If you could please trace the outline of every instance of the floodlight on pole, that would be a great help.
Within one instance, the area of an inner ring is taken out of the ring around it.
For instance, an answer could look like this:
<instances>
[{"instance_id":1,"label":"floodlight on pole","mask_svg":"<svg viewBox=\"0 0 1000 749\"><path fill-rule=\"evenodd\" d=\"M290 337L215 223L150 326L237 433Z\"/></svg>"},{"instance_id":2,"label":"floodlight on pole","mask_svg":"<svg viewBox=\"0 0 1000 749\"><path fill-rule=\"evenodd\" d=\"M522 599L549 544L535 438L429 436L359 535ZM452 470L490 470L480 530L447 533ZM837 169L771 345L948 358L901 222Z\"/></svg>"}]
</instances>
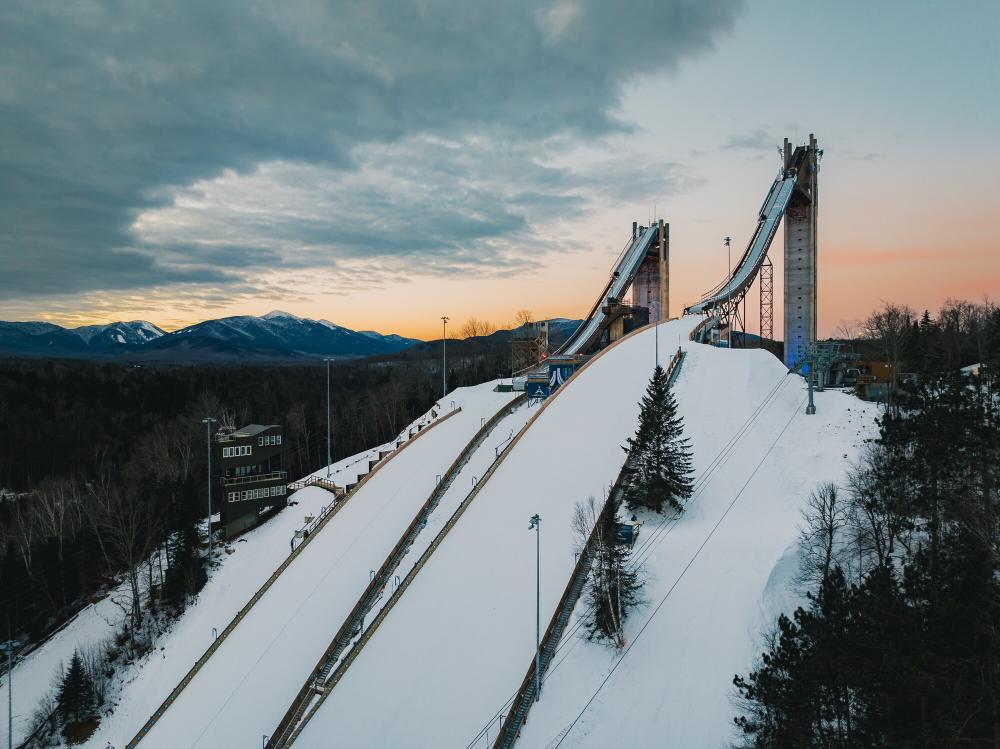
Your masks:
<instances>
[{"instance_id":1,"label":"floodlight on pole","mask_svg":"<svg viewBox=\"0 0 1000 749\"><path fill-rule=\"evenodd\" d=\"M0 652L5 652L7 656L8 706L8 749L13 749L13 730L12 726L13 708L13 654L22 644L20 641L12 639L0 644Z\"/></svg>"},{"instance_id":2,"label":"floodlight on pole","mask_svg":"<svg viewBox=\"0 0 1000 749\"><path fill-rule=\"evenodd\" d=\"M540 701L540 527L541 521L539 513L530 517L529 530L535 529L536 533L536 647L535 670L535 702Z\"/></svg>"},{"instance_id":3,"label":"floodlight on pole","mask_svg":"<svg viewBox=\"0 0 1000 749\"><path fill-rule=\"evenodd\" d=\"M327 469L326 476L330 479L331 471L332 458L331 435L331 409L330 386L330 364L332 358L327 357L323 359L326 363L326 410L327 432Z\"/></svg>"},{"instance_id":4,"label":"floodlight on pole","mask_svg":"<svg viewBox=\"0 0 1000 749\"><path fill-rule=\"evenodd\" d=\"M731 305L732 289L731 283L732 279L731 254L731 236L725 236L724 241L727 251L727 342L727 347L732 349L732 309Z\"/></svg>"},{"instance_id":5,"label":"floodlight on pole","mask_svg":"<svg viewBox=\"0 0 1000 749\"><path fill-rule=\"evenodd\" d=\"M211 425L216 422L216 419L209 417L201 419L206 425L207 453L207 486L208 490L207 523L208 555L210 561L212 554L212 456L211 433Z\"/></svg>"},{"instance_id":6,"label":"floodlight on pole","mask_svg":"<svg viewBox=\"0 0 1000 749\"><path fill-rule=\"evenodd\" d=\"M441 319L443 324L442 345L443 364L442 371L443 394L442 399L447 395L447 377L446 354L446 325L450 318L446 316L442 316Z\"/></svg>"}]
</instances>

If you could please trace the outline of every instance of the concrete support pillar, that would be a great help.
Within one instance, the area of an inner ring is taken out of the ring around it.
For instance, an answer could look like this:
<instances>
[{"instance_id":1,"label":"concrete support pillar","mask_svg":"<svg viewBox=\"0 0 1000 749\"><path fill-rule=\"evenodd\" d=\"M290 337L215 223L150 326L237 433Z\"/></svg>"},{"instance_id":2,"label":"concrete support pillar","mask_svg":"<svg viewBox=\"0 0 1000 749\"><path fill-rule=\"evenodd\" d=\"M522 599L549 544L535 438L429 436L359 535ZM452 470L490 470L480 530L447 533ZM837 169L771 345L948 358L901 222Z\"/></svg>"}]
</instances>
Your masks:
<instances>
[{"instance_id":1,"label":"concrete support pillar","mask_svg":"<svg viewBox=\"0 0 1000 749\"><path fill-rule=\"evenodd\" d=\"M613 342L618 340L624 336L624 318L619 316L611 322L609 329L609 342Z\"/></svg>"}]
</instances>

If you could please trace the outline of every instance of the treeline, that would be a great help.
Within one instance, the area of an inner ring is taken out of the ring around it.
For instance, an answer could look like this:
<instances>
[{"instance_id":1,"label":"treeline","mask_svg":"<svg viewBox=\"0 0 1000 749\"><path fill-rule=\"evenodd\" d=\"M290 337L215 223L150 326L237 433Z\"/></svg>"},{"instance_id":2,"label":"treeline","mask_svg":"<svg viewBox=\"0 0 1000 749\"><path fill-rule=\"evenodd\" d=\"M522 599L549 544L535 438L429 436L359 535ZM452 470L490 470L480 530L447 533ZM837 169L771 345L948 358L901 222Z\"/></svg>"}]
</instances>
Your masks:
<instances>
[{"instance_id":1,"label":"treeline","mask_svg":"<svg viewBox=\"0 0 1000 749\"><path fill-rule=\"evenodd\" d=\"M895 402L882 419L880 435L842 486L824 485L811 496L802 542L803 578L810 592L808 602L790 617L781 616L757 668L733 681L743 710L736 720L742 746L755 748L1000 747L1000 427L1000 383L996 377L998 315L995 306L956 304L946 308L938 318L916 320L889 307L881 311L891 353L920 374L901 385ZM977 376L962 375L957 368L974 361L990 364Z\"/></svg>"},{"instance_id":2,"label":"treeline","mask_svg":"<svg viewBox=\"0 0 1000 749\"><path fill-rule=\"evenodd\" d=\"M281 424L285 431L285 469L299 477L326 463L326 372L323 365L287 367L147 367L68 361L0 360L0 491L0 626L21 639L33 643L95 596L119 585L126 593L118 597L131 647L141 647L149 638L136 633L179 611L205 581L203 532L206 501L206 415L237 426L247 423ZM441 397L440 348L331 365L332 452L334 461L389 440ZM449 389L495 378L504 366L503 347L460 345L449 351Z\"/></svg>"},{"instance_id":3,"label":"treeline","mask_svg":"<svg viewBox=\"0 0 1000 749\"><path fill-rule=\"evenodd\" d=\"M980 303L949 299L935 317L926 309L919 315L906 305L887 303L863 322L842 325L839 334L866 358L887 361L892 367L893 384L897 384L904 374L931 375L954 371L962 367L977 364L1000 366L1000 307L988 300Z\"/></svg>"}]
</instances>

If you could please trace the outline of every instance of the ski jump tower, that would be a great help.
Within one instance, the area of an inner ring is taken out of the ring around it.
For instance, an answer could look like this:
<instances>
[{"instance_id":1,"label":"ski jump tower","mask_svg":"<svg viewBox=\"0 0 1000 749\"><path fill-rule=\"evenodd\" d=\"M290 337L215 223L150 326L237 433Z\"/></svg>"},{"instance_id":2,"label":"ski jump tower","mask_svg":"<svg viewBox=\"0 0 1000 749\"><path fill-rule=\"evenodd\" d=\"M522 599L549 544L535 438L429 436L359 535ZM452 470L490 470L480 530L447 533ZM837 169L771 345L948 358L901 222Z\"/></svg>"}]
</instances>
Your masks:
<instances>
[{"instance_id":1,"label":"ski jump tower","mask_svg":"<svg viewBox=\"0 0 1000 749\"><path fill-rule=\"evenodd\" d=\"M785 212L784 287L784 357L786 365L790 367L803 359L817 339L817 249L818 179L820 152L814 135L810 134L808 144L794 149L788 139L784 139L783 158L785 172L795 169L796 183Z\"/></svg>"},{"instance_id":2,"label":"ski jump tower","mask_svg":"<svg viewBox=\"0 0 1000 749\"><path fill-rule=\"evenodd\" d=\"M749 244L727 278L685 311L694 314L704 314L714 318L718 327L737 326L745 330L745 298L760 273L761 337L765 341L773 336L773 270L768 257L769 248L781 221L785 218L784 285L784 361L789 368L802 360L817 339L817 266L818 173L822 151L811 133L808 143L793 148L788 139L784 139L781 168L770 189L759 212L757 225Z\"/></svg>"}]
</instances>

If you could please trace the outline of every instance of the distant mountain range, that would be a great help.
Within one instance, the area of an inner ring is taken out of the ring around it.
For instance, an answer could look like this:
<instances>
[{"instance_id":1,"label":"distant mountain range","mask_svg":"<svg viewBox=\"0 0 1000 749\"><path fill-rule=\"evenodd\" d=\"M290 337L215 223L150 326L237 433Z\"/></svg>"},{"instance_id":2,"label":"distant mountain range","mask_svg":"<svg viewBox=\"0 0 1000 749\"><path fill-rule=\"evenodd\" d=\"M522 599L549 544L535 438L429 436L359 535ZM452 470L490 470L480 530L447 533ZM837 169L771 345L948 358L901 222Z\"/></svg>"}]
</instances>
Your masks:
<instances>
[{"instance_id":1,"label":"distant mountain range","mask_svg":"<svg viewBox=\"0 0 1000 749\"><path fill-rule=\"evenodd\" d=\"M369 331L354 331L326 321L302 318L283 312L275 311L261 317L237 316L205 321L170 333L147 321L120 322L69 329L45 322L0 322L0 355L57 358L76 358L195 363L281 362L324 357L351 358L394 353L420 342L419 340Z\"/></svg>"},{"instance_id":2,"label":"distant mountain range","mask_svg":"<svg viewBox=\"0 0 1000 749\"><path fill-rule=\"evenodd\" d=\"M433 350L436 344L392 334L385 335L372 331L355 331L326 321L303 318L281 311L274 311L262 316L237 316L208 320L169 333L147 321L119 322L68 329L48 322L0 322L0 356L10 356L192 364L291 363L324 357L351 358L391 354L412 348L416 351ZM550 341L553 346L559 344L577 328L581 321L556 318L549 321ZM495 342L509 339L510 330L500 330L488 336L468 340L469 346L477 341Z\"/></svg>"}]
</instances>

